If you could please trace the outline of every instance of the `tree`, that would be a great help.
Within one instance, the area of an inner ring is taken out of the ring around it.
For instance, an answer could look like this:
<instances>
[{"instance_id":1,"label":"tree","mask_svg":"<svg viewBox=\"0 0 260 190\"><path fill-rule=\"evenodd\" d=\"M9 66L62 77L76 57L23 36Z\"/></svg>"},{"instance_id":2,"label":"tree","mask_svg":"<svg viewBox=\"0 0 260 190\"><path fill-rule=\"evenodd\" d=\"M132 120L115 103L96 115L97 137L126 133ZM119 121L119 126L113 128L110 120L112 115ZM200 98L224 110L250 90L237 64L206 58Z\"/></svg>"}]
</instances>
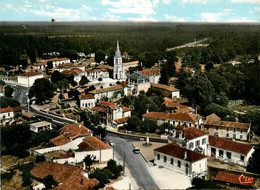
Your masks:
<instances>
[{"instance_id":1,"label":"tree","mask_svg":"<svg viewBox=\"0 0 260 190\"><path fill-rule=\"evenodd\" d=\"M258 147L256 147L254 152L250 158L249 157L249 162L246 169L249 172L260 174L260 153L259 144Z\"/></svg>"},{"instance_id":2,"label":"tree","mask_svg":"<svg viewBox=\"0 0 260 190\"><path fill-rule=\"evenodd\" d=\"M51 76L51 81L52 83L56 83L57 82L65 79L66 78L65 75L62 74L58 71L54 71Z\"/></svg>"},{"instance_id":3,"label":"tree","mask_svg":"<svg viewBox=\"0 0 260 190\"><path fill-rule=\"evenodd\" d=\"M94 178L98 180L99 182L99 188L103 188L106 183L108 183L110 178L111 178L112 174L112 172L110 170L106 169L102 169L102 170L98 168L96 168L89 176L90 178Z\"/></svg>"},{"instance_id":4,"label":"tree","mask_svg":"<svg viewBox=\"0 0 260 190\"><path fill-rule=\"evenodd\" d=\"M12 95L14 91L14 90L11 86L7 85L8 86L5 86L4 90L6 98L7 97L12 97Z\"/></svg>"},{"instance_id":5,"label":"tree","mask_svg":"<svg viewBox=\"0 0 260 190\"><path fill-rule=\"evenodd\" d=\"M145 118L141 125L141 131L143 132L147 132L154 133L157 128L158 130L158 126L156 121L152 119L146 118Z\"/></svg>"},{"instance_id":6,"label":"tree","mask_svg":"<svg viewBox=\"0 0 260 190\"><path fill-rule=\"evenodd\" d=\"M217 185L216 185L214 181L210 180L205 180L198 177L196 177L192 179L192 187L188 189L222 189L222 187L220 187Z\"/></svg>"},{"instance_id":7,"label":"tree","mask_svg":"<svg viewBox=\"0 0 260 190\"><path fill-rule=\"evenodd\" d=\"M2 97L1 96L0 101L1 108L11 107L15 107L20 106L20 103L18 101L13 99L9 97Z\"/></svg>"},{"instance_id":8,"label":"tree","mask_svg":"<svg viewBox=\"0 0 260 190\"><path fill-rule=\"evenodd\" d=\"M83 160L83 161L88 168L89 170L90 168L90 167L93 163L94 161L95 163L96 157L92 155L87 155Z\"/></svg>"},{"instance_id":9,"label":"tree","mask_svg":"<svg viewBox=\"0 0 260 190\"><path fill-rule=\"evenodd\" d=\"M44 178L42 182L45 186L46 189L52 189L58 185L58 183L53 177L53 175L48 175L45 177Z\"/></svg>"},{"instance_id":10,"label":"tree","mask_svg":"<svg viewBox=\"0 0 260 190\"><path fill-rule=\"evenodd\" d=\"M95 56L95 60L97 63L101 63L100 62L105 60L105 57L106 55L104 51L99 49L99 50L96 51Z\"/></svg>"},{"instance_id":11,"label":"tree","mask_svg":"<svg viewBox=\"0 0 260 190\"><path fill-rule=\"evenodd\" d=\"M133 116L127 120L127 124L128 124L127 130L136 131L141 124L141 120L137 117L135 116Z\"/></svg>"},{"instance_id":12,"label":"tree","mask_svg":"<svg viewBox=\"0 0 260 190\"><path fill-rule=\"evenodd\" d=\"M52 61L48 61L47 63L47 67L48 69L52 69L53 67L53 62Z\"/></svg>"},{"instance_id":13,"label":"tree","mask_svg":"<svg viewBox=\"0 0 260 190\"><path fill-rule=\"evenodd\" d=\"M79 85L84 85L88 83L89 83L89 81L87 77L86 76L82 76L80 82L79 80Z\"/></svg>"},{"instance_id":14,"label":"tree","mask_svg":"<svg viewBox=\"0 0 260 190\"><path fill-rule=\"evenodd\" d=\"M207 105L204 110L203 113L204 111L204 115L209 115L213 113L214 113L223 119L224 118L228 116L230 116L234 115L233 113L229 108L221 106L217 104L213 103L212 103L208 105Z\"/></svg>"},{"instance_id":15,"label":"tree","mask_svg":"<svg viewBox=\"0 0 260 190\"><path fill-rule=\"evenodd\" d=\"M29 98L31 98L35 96L36 100L36 103L42 103L46 100L50 100L54 95L54 89L53 85L48 79L42 78L40 79L36 79L32 87L30 88L29 93Z\"/></svg>"},{"instance_id":16,"label":"tree","mask_svg":"<svg viewBox=\"0 0 260 190\"><path fill-rule=\"evenodd\" d=\"M117 162L111 159L107 162L107 166L106 168L111 171L113 175L112 174L112 179L117 179L120 175L120 174L123 169L124 168L120 165L118 165L115 163Z\"/></svg>"}]
</instances>

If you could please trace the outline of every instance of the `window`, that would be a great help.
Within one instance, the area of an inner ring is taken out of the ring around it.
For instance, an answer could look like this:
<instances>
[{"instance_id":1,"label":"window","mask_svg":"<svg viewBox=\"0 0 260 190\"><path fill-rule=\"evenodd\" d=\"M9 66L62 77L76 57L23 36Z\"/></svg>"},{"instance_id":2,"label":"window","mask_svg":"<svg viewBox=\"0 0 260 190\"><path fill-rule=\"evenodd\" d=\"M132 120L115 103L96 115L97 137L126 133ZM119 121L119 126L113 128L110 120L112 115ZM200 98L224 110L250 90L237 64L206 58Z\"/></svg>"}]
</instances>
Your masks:
<instances>
[{"instance_id":1,"label":"window","mask_svg":"<svg viewBox=\"0 0 260 190\"><path fill-rule=\"evenodd\" d=\"M8 113L8 117L10 117L10 113Z\"/></svg>"},{"instance_id":2,"label":"window","mask_svg":"<svg viewBox=\"0 0 260 190\"><path fill-rule=\"evenodd\" d=\"M189 123L189 127L191 127L191 123Z\"/></svg>"},{"instance_id":3,"label":"window","mask_svg":"<svg viewBox=\"0 0 260 190\"><path fill-rule=\"evenodd\" d=\"M231 159L231 152L227 152L226 155L228 159Z\"/></svg>"},{"instance_id":4,"label":"window","mask_svg":"<svg viewBox=\"0 0 260 190\"><path fill-rule=\"evenodd\" d=\"M219 127L217 125L216 129L218 132Z\"/></svg>"},{"instance_id":5,"label":"window","mask_svg":"<svg viewBox=\"0 0 260 190\"><path fill-rule=\"evenodd\" d=\"M218 136L218 132L216 132L215 131L214 136Z\"/></svg>"},{"instance_id":6,"label":"window","mask_svg":"<svg viewBox=\"0 0 260 190\"><path fill-rule=\"evenodd\" d=\"M175 121L173 119L173 125L175 125Z\"/></svg>"},{"instance_id":7,"label":"window","mask_svg":"<svg viewBox=\"0 0 260 190\"><path fill-rule=\"evenodd\" d=\"M189 149L191 149L195 146L194 145L193 142L189 143Z\"/></svg>"},{"instance_id":8,"label":"window","mask_svg":"<svg viewBox=\"0 0 260 190\"><path fill-rule=\"evenodd\" d=\"M233 131L235 132L236 131L234 127Z\"/></svg>"},{"instance_id":9,"label":"window","mask_svg":"<svg viewBox=\"0 0 260 190\"><path fill-rule=\"evenodd\" d=\"M181 168L181 161L178 161L178 167Z\"/></svg>"},{"instance_id":10,"label":"window","mask_svg":"<svg viewBox=\"0 0 260 190\"><path fill-rule=\"evenodd\" d=\"M222 157L223 157L223 152L224 154L223 150L219 150L219 156Z\"/></svg>"},{"instance_id":11,"label":"window","mask_svg":"<svg viewBox=\"0 0 260 190\"><path fill-rule=\"evenodd\" d=\"M170 120L168 120L169 125L170 124Z\"/></svg>"},{"instance_id":12,"label":"window","mask_svg":"<svg viewBox=\"0 0 260 190\"><path fill-rule=\"evenodd\" d=\"M229 131L229 128L227 126L227 131Z\"/></svg>"},{"instance_id":13,"label":"window","mask_svg":"<svg viewBox=\"0 0 260 190\"><path fill-rule=\"evenodd\" d=\"M233 134L233 138L236 139L236 134Z\"/></svg>"},{"instance_id":14,"label":"window","mask_svg":"<svg viewBox=\"0 0 260 190\"><path fill-rule=\"evenodd\" d=\"M243 135L240 135L240 139L243 139Z\"/></svg>"},{"instance_id":15,"label":"window","mask_svg":"<svg viewBox=\"0 0 260 190\"><path fill-rule=\"evenodd\" d=\"M167 162L167 158L168 157L164 156L164 162Z\"/></svg>"},{"instance_id":16,"label":"window","mask_svg":"<svg viewBox=\"0 0 260 190\"><path fill-rule=\"evenodd\" d=\"M160 154L157 154L157 160L160 160Z\"/></svg>"},{"instance_id":17,"label":"window","mask_svg":"<svg viewBox=\"0 0 260 190\"><path fill-rule=\"evenodd\" d=\"M240 129L240 133L243 133L243 131L244 130Z\"/></svg>"},{"instance_id":18,"label":"window","mask_svg":"<svg viewBox=\"0 0 260 190\"><path fill-rule=\"evenodd\" d=\"M205 144L206 142L206 138L203 138L202 140L202 144Z\"/></svg>"},{"instance_id":19,"label":"window","mask_svg":"<svg viewBox=\"0 0 260 190\"><path fill-rule=\"evenodd\" d=\"M244 156L242 154L240 157L241 162L242 161L244 161Z\"/></svg>"},{"instance_id":20,"label":"window","mask_svg":"<svg viewBox=\"0 0 260 190\"><path fill-rule=\"evenodd\" d=\"M229 133L228 134L227 132L226 137L229 137Z\"/></svg>"},{"instance_id":21,"label":"window","mask_svg":"<svg viewBox=\"0 0 260 190\"><path fill-rule=\"evenodd\" d=\"M171 160L171 164L174 165L174 161L172 157Z\"/></svg>"},{"instance_id":22,"label":"window","mask_svg":"<svg viewBox=\"0 0 260 190\"><path fill-rule=\"evenodd\" d=\"M196 147L200 146L200 141L198 141L200 140L196 141Z\"/></svg>"},{"instance_id":23,"label":"window","mask_svg":"<svg viewBox=\"0 0 260 190\"><path fill-rule=\"evenodd\" d=\"M178 125L180 125L180 121L179 120Z\"/></svg>"}]
</instances>

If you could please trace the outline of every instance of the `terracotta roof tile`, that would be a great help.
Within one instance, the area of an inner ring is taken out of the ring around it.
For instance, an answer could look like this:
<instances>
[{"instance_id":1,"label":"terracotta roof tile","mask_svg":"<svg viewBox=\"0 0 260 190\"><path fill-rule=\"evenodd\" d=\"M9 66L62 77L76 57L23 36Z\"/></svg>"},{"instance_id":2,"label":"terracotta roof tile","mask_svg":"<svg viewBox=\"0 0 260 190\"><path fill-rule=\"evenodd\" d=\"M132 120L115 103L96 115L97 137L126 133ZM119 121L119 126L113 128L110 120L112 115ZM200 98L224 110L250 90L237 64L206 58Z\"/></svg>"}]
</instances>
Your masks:
<instances>
[{"instance_id":1,"label":"terracotta roof tile","mask_svg":"<svg viewBox=\"0 0 260 190\"><path fill-rule=\"evenodd\" d=\"M209 136L209 145L223 149L235 152L242 154L247 155L249 152L253 147L253 146L246 144L235 142L231 140L229 140L214 136Z\"/></svg>"},{"instance_id":2,"label":"terracotta roof tile","mask_svg":"<svg viewBox=\"0 0 260 190\"><path fill-rule=\"evenodd\" d=\"M71 141L62 134L50 140L50 142L56 146L59 146L67 143Z\"/></svg>"},{"instance_id":3,"label":"terracotta roof tile","mask_svg":"<svg viewBox=\"0 0 260 190\"><path fill-rule=\"evenodd\" d=\"M90 134L94 133L89 129L84 126L80 123L72 123L74 124L70 124L65 126L60 129L61 133L67 138L69 139L73 139L77 137L78 136L89 134Z\"/></svg>"},{"instance_id":4,"label":"terracotta roof tile","mask_svg":"<svg viewBox=\"0 0 260 190\"><path fill-rule=\"evenodd\" d=\"M210 115L206 117L206 120L211 121L220 121L221 119L221 118L217 116L217 115L213 113L213 114Z\"/></svg>"},{"instance_id":5,"label":"terracotta roof tile","mask_svg":"<svg viewBox=\"0 0 260 190\"><path fill-rule=\"evenodd\" d=\"M94 96L91 94L82 94L80 97L80 99L94 99Z\"/></svg>"},{"instance_id":6,"label":"terracotta roof tile","mask_svg":"<svg viewBox=\"0 0 260 190\"><path fill-rule=\"evenodd\" d=\"M29 76L42 75L42 73L38 72L25 72L27 73L23 73L18 76Z\"/></svg>"},{"instance_id":7,"label":"terracotta roof tile","mask_svg":"<svg viewBox=\"0 0 260 190\"><path fill-rule=\"evenodd\" d=\"M105 92L107 92L119 90L124 88L120 85L116 86L114 86L101 89L98 89L88 92L92 94L97 94Z\"/></svg>"},{"instance_id":8,"label":"terracotta roof tile","mask_svg":"<svg viewBox=\"0 0 260 190\"><path fill-rule=\"evenodd\" d=\"M144 117L159 119L169 119L185 121L194 122L198 121L201 117L202 118L201 116L197 114L187 113L168 113L170 114L159 112L149 112L142 115Z\"/></svg>"},{"instance_id":9,"label":"terracotta roof tile","mask_svg":"<svg viewBox=\"0 0 260 190\"><path fill-rule=\"evenodd\" d=\"M106 112L106 108L100 107L96 107L92 108L93 111Z\"/></svg>"},{"instance_id":10,"label":"terracotta roof tile","mask_svg":"<svg viewBox=\"0 0 260 190\"><path fill-rule=\"evenodd\" d=\"M123 63L123 66L135 65L139 63L139 61L133 61L131 62Z\"/></svg>"},{"instance_id":11,"label":"terracotta roof tile","mask_svg":"<svg viewBox=\"0 0 260 190\"><path fill-rule=\"evenodd\" d=\"M154 150L174 157L179 158L183 160L186 160L190 162L194 162L202 159L207 157L203 155L198 153L185 148L180 147L177 143L172 143L158 148ZM186 151L187 155L186 159L184 159L184 154Z\"/></svg>"},{"instance_id":12,"label":"terracotta roof tile","mask_svg":"<svg viewBox=\"0 0 260 190\"><path fill-rule=\"evenodd\" d=\"M248 177L243 175L241 175L225 172L219 171L216 176L215 180L229 183L241 185L245 186L249 186L253 187L255 183L256 179L252 177Z\"/></svg>"},{"instance_id":13,"label":"terracotta roof tile","mask_svg":"<svg viewBox=\"0 0 260 190\"><path fill-rule=\"evenodd\" d=\"M108 107L113 110L114 110L116 106L114 105L116 104L105 101L100 101L97 105L101 106L102 107Z\"/></svg>"},{"instance_id":14,"label":"terracotta roof tile","mask_svg":"<svg viewBox=\"0 0 260 190\"><path fill-rule=\"evenodd\" d=\"M231 122L229 121L219 121L205 120L203 123L204 125L219 126L234 128L248 129L250 126L250 124L248 123Z\"/></svg>"},{"instance_id":15,"label":"terracotta roof tile","mask_svg":"<svg viewBox=\"0 0 260 190\"><path fill-rule=\"evenodd\" d=\"M58 58L54 59L50 59L49 61L56 62L56 61L60 61L69 60L69 58Z\"/></svg>"},{"instance_id":16,"label":"terracotta roof tile","mask_svg":"<svg viewBox=\"0 0 260 190\"><path fill-rule=\"evenodd\" d=\"M165 85L161 84L153 83L152 84L151 83L152 87L161 89L173 92L178 91L180 90L175 88L172 86Z\"/></svg>"},{"instance_id":17,"label":"terracotta roof tile","mask_svg":"<svg viewBox=\"0 0 260 190\"><path fill-rule=\"evenodd\" d=\"M159 71L155 69L151 70L143 70L138 72L146 76L160 75Z\"/></svg>"},{"instance_id":18,"label":"terracotta roof tile","mask_svg":"<svg viewBox=\"0 0 260 190\"><path fill-rule=\"evenodd\" d=\"M130 111L131 111L131 108L130 108L123 106L123 112Z\"/></svg>"},{"instance_id":19,"label":"terracotta roof tile","mask_svg":"<svg viewBox=\"0 0 260 190\"><path fill-rule=\"evenodd\" d=\"M118 124L122 124L127 122L127 120L131 117L123 117L125 118L121 118L113 121L116 122Z\"/></svg>"},{"instance_id":20,"label":"terracotta roof tile","mask_svg":"<svg viewBox=\"0 0 260 190\"><path fill-rule=\"evenodd\" d=\"M33 64L33 66L38 66L47 65L47 62L40 62Z\"/></svg>"},{"instance_id":21,"label":"terracotta roof tile","mask_svg":"<svg viewBox=\"0 0 260 190\"><path fill-rule=\"evenodd\" d=\"M183 129L184 133L184 137L186 140L190 140L195 138L208 134L194 127L188 127L190 128L185 128Z\"/></svg>"},{"instance_id":22,"label":"terracotta roof tile","mask_svg":"<svg viewBox=\"0 0 260 190\"><path fill-rule=\"evenodd\" d=\"M112 147L99 139L96 137L92 136L88 136L82 140L84 141L77 146L81 147L80 149L84 150L81 148L86 148L86 150L91 149L90 147L91 147L95 150L111 149Z\"/></svg>"},{"instance_id":23,"label":"terracotta roof tile","mask_svg":"<svg viewBox=\"0 0 260 190\"><path fill-rule=\"evenodd\" d=\"M17 107L12 107L2 108L0 112L1 113L14 112L20 111L23 109L19 106Z\"/></svg>"}]
</instances>

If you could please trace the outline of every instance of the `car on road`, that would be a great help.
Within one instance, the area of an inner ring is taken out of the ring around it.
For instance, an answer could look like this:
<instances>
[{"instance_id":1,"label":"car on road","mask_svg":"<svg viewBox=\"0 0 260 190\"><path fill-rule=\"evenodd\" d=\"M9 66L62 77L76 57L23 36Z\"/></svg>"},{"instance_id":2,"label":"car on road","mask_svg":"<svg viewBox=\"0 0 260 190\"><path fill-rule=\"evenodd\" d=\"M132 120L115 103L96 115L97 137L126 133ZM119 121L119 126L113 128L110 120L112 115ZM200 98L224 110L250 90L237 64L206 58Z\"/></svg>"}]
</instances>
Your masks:
<instances>
[{"instance_id":1,"label":"car on road","mask_svg":"<svg viewBox=\"0 0 260 190\"><path fill-rule=\"evenodd\" d=\"M140 153L140 149L135 147L133 150L133 151L135 154L139 154Z\"/></svg>"},{"instance_id":2,"label":"car on road","mask_svg":"<svg viewBox=\"0 0 260 190\"><path fill-rule=\"evenodd\" d=\"M112 141L110 141L107 143L111 146L114 146L116 144Z\"/></svg>"}]
</instances>

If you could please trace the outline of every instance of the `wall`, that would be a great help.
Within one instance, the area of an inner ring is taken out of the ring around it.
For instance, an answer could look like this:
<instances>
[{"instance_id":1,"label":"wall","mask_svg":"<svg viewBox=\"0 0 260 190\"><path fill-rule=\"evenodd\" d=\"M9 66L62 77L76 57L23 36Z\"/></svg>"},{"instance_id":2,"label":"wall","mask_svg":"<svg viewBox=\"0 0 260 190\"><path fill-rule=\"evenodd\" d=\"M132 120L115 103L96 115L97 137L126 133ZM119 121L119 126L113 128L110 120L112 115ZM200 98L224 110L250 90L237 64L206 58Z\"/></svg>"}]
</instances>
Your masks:
<instances>
[{"instance_id":1,"label":"wall","mask_svg":"<svg viewBox=\"0 0 260 190\"><path fill-rule=\"evenodd\" d=\"M196 174L200 174L204 175L202 174L207 174L207 158L204 158L195 162L193 162L191 168L192 166L192 172L194 172Z\"/></svg>"},{"instance_id":2,"label":"wall","mask_svg":"<svg viewBox=\"0 0 260 190\"><path fill-rule=\"evenodd\" d=\"M88 155L92 155L96 156L96 159L100 161L107 161L111 159L113 159L113 149L111 148L112 149L107 149L91 151L76 152L75 154L75 158L77 163L82 162L84 158Z\"/></svg>"},{"instance_id":3,"label":"wall","mask_svg":"<svg viewBox=\"0 0 260 190\"><path fill-rule=\"evenodd\" d=\"M13 111L11 112L0 113L0 119L1 121L4 117L5 119L5 121L12 120L14 117L14 112Z\"/></svg>"},{"instance_id":4,"label":"wall","mask_svg":"<svg viewBox=\"0 0 260 190\"><path fill-rule=\"evenodd\" d=\"M191 150L195 150L196 146L196 142L199 141L200 144L201 145L197 146L203 148L204 152L203 150L203 154L207 155L205 154L207 154L207 149L209 141L209 135L207 134L202 136L201 136L197 138L195 138L191 140L187 141L186 148ZM202 145L202 141L205 137L206 138L206 142L203 144ZM193 148L190 148L190 143L193 143Z\"/></svg>"},{"instance_id":5,"label":"wall","mask_svg":"<svg viewBox=\"0 0 260 190\"><path fill-rule=\"evenodd\" d=\"M95 104L96 100L94 99L84 99L80 100L80 108L93 107L95 107Z\"/></svg>"},{"instance_id":6,"label":"wall","mask_svg":"<svg viewBox=\"0 0 260 190\"><path fill-rule=\"evenodd\" d=\"M172 93L171 98L177 97L178 99L180 96L180 91L175 91L173 92Z\"/></svg>"}]
</instances>

